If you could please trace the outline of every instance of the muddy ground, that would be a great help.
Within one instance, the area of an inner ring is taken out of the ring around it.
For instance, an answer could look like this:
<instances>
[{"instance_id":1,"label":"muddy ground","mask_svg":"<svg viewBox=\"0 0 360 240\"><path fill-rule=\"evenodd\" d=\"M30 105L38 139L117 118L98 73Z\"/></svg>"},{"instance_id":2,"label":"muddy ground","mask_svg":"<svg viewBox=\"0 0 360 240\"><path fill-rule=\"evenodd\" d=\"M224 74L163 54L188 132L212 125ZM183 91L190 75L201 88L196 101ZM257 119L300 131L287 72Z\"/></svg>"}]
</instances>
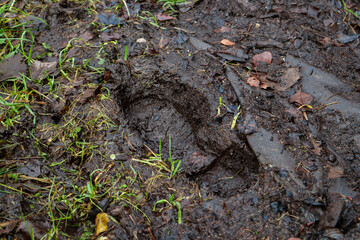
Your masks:
<instances>
[{"instance_id":1,"label":"muddy ground","mask_svg":"<svg viewBox=\"0 0 360 240\"><path fill-rule=\"evenodd\" d=\"M35 19L31 25L35 40L31 57L43 65L24 66L25 59L16 55L0 64L2 89L8 88L5 79L21 70L30 76L26 86L34 91L29 105L37 118L25 109L19 113L18 123L11 126L5 124L5 111L2 118L0 161L2 169L0 200L1 215L0 232L5 239L96 239L342 239L360 239L359 211L360 207L360 80L359 15L360 5L355 1L345 1L352 13L345 10L342 1L273 1L229 0L217 1L204 0L175 7L173 12L166 12L161 4L150 1L126 1L126 6L118 1L63 1L59 3L24 1L15 2L16 7L46 21L47 25ZM100 224L94 220L103 212L109 221L106 229L97 233ZM44 79L44 71L54 79L54 88Z\"/></svg>"}]
</instances>

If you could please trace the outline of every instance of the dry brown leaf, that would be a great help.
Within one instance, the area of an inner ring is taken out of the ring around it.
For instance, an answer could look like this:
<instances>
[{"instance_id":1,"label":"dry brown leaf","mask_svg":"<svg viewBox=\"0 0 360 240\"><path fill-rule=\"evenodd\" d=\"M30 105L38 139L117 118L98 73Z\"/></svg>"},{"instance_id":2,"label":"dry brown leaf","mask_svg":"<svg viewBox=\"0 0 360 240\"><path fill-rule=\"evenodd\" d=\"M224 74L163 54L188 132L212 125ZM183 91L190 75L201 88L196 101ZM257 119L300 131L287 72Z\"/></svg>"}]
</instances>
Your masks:
<instances>
[{"instance_id":1,"label":"dry brown leaf","mask_svg":"<svg viewBox=\"0 0 360 240\"><path fill-rule=\"evenodd\" d=\"M332 167L330 165L329 169L328 178L332 178L331 179L342 177L344 173L344 169L342 167L338 166Z\"/></svg>"},{"instance_id":2,"label":"dry brown leaf","mask_svg":"<svg viewBox=\"0 0 360 240\"><path fill-rule=\"evenodd\" d=\"M260 87L260 88L265 89L267 89L269 86L265 84L261 84Z\"/></svg>"},{"instance_id":3,"label":"dry brown leaf","mask_svg":"<svg viewBox=\"0 0 360 240\"><path fill-rule=\"evenodd\" d=\"M264 63L270 64L272 60L272 56L271 52L267 51L260 54L257 54L253 56L253 63L256 67L259 63L260 62L266 62Z\"/></svg>"},{"instance_id":4,"label":"dry brown leaf","mask_svg":"<svg viewBox=\"0 0 360 240\"><path fill-rule=\"evenodd\" d=\"M22 62L22 55L19 53L9 58L2 61L0 65L0 82L4 81L5 80L10 77L15 76L21 76L20 73L25 73L27 69L26 64Z\"/></svg>"},{"instance_id":5,"label":"dry brown leaf","mask_svg":"<svg viewBox=\"0 0 360 240\"><path fill-rule=\"evenodd\" d=\"M50 62L41 62L37 60L35 60L30 67L32 76L33 79L37 79L42 80L46 75L54 72L55 71L56 71L57 62L56 61Z\"/></svg>"},{"instance_id":6,"label":"dry brown leaf","mask_svg":"<svg viewBox=\"0 0 360 240\"><path fill-rule=\"evenodd\" d=\"M96 235L98 235L108 230L108 226L107 225L109 221L109 218L107 214L105 213L98 213L95 220L96 231Z\"/></svg>"},{"instance_id":7,"label":"dry brown leaf","mask_svg":"<svg viewBox=\"0 0 360 240\"><path fill-rule=\"evenodd\" d=\"M164 14L160 13L156 15L157 20L160 21L166 21L175 19L177 18Z\"/></svg>"},{"instance_id":8,"label":"dry brown leaf","mask_svg":"<svg viewBox=\"0 0 360 240\"><path fill-rule=\"evenodd\" d=\"M219 33L220 32L221 33L230 32L231 30L231 28L224 26L219 29L215 29L214 32Z\"/></svg>"},{"instance_id":9,"label":"dry brown leaf","mask_svg":"<svg viewBox=\"0 0 360 240\"><path fill-rule=\"evenodd\" d=\"M234 42L233 42L227 39L223 39L223 41L222 39L220 43L222 43L224 45L228 46L232 46L236 43Z\"/></svg>"},{"instance_id":10,"label":"dry brown leaf","mask_svg":"<svg viewBox=\"0 0 360 240\"><path fill-rule=\"evenodd\" d=\"M249 78L248 78L246 82L251 86L254 87L259 87L260 83L260 81L255 77L251 77Z\"/></svg>"},{"instance_id":11,"label":"dry brown leaf","mask_svg":"<svg viewBox=\"0 0 360 240\"><path fill-rule=\"evenodd\" d=\"M281 81L284 85L285 86L278 90L283 91L291 87L299 80L301 75L300 74L299 68L295 67L294 68L290 68L285 71L281 78Z\"/></svg>"},{"instance_id":12,"label":"dry brown leaf","mask_svg":"<svg viewBox=\"0 0 360 240\"><path fill-rule=\"evenodd\" d=\"M166 37L164 37L162 36L159 42L158 46L161 48L167 47L166 46L170 41L170 39Z\"/></svg>"},{"instance_id":13,"label":"dry brown leaf","mask_svg":"<svg viewBox=\"0 0 360 240\"><path fill-rule=\"evenodd\" d=\"M99 92L101 88L101 86L98 87L94 89L95 88L92 88L86 89L83 94L77 101L78 102L81 104L82 104L86 103L89 99L97 95Z\"/></svg>"},{"instance_id":14,"label":"dry brown leaf","mask_svg":"<svg viewBox=\"0 0 360 240\"><path fill-rule=\"evenodd\" d=\"M302 92L301 88L300 90L291 97L289 101L291 103L295 102L301 105L310 104L313 100L313 96L309 94Z\"/></svg>"},{"instance_id":15,"label":"dry brown leaf","mask_svg":"<svg viewBox=\"0 0 360 240\"><path fill-rule=\"evenodd\" d=\"M110 41L117 40L121 38L121 35L119 33L113 32L115 33L109 32L102 32L101 35L101 39L104 41Z\"/></svg>"},{"instance_id":16,"label":"dry brown leaf","mask_svg":"<svg viewBox=\"0 0 360 240\"><path fill-rule=\"evenodd\" d=\"M86 42L94 38L95 36L95 34L89 31L85 31L85 32L78 36L78 38L80 38L84 41Z\"/></svg>"},{"instance_id":17,"label":"dry brown leaf","mask_svg":"<svg viewBox=\"0 0 360 240\"><path fill-rule=\"evenodd\" d=\"M314 147L314 149L312 149L315 154L319 156L321 155L321 149L320 144L315 141L312 139L312 141L311 141Z\"/></svg>"},{"instance_id":18,"label":"dry brown leaf","mask_svg":"<svg viewBox=\"0 0 360 240\"><path fill-rule=\"evenodd\" d=\"M325 37L319 41L324 45L328 45L332 44L332 40L328 37Z\"/></svg>"}]
</instances>

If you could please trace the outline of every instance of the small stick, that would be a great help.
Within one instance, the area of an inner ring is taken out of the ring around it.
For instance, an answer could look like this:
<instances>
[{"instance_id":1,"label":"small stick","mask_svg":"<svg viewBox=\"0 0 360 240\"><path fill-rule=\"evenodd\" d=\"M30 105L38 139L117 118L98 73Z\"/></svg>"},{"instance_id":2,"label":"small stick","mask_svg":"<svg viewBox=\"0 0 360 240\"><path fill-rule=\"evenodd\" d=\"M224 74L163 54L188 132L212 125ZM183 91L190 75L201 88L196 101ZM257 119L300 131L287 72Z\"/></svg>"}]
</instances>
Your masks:
<instances>
[{"instance_id":1,"label":"small stick","mask_svg":"<svg viewBox=\"0 0 360 240\"><path fill-rule=\"evenodd\" d=\"M149 232L149 234L151 238L151 240L156 240L156 238L153 233L150 227L148 228L147 228Z\"/></svg>"},{"instance_id":2,"label":"small stick","mask_svg":"<svg viewBox=\"0 0 360 240\"><path fill-rule=\"evenodd\" d=\"M127 4L125 0L122 0L122 2L123 2L128 14L129 19L130 18L130 14Z\"/></svg>"}]
</instances>

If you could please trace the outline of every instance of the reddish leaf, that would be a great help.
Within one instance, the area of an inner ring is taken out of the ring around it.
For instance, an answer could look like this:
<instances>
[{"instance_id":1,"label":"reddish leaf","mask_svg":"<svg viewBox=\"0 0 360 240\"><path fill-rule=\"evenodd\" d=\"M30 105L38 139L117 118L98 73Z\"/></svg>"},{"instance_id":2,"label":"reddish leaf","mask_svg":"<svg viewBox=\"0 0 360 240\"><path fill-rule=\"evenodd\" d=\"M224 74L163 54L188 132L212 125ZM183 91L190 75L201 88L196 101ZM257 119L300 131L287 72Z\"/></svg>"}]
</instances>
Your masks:
<instances>
[{"instance_id":1,"label":"reddish leaf","mask_svg":"<svg viewBox=\"0 0 360 240\"><path fill-rule=\"evenodd\" d=\"M249 78L248 78L246 82L251 86L254 87L259 87L260 83L260 81L255 77L251 77Z\"/></svg>"},{"instance_id":2,"label":"reddish leaf","mask_svg":"<svg viewBox=\"0 0 360 240\"><path fill-rule=\"evenodd\" d=\"M227 39L223 39L223 41L222 39L220 43L222 43L222 44L227 46L231 46L235 44L235 42L233 42Z\"/></svg>"},{"instance_id":3,"label":"reddish leaf","mask_svg":"<svg viewBox=\"0 0 360 240\"><path fill-rule=\"evenodd\" d=\"M109 71L107 71L104 76L104 81L109 81L111 77L111 72Z\"/></svg>"},{"instance_id":4,"label":"reddish leaf","mask_svg":"<svg viewBox=\"0 0 360 240\"><path fill-rule=\"evenodd\" d=\"M231 30L231 28L224 26L219 29L214 30L214 32L219 33L220 32L221 33L230 32Z\"/></svg>"},{"instance_id":5,"label":"reddish leaf","mask_svg":"<svg viewBox=\"0 0 360 240\"><path fill-rule=\"evenodd\" d=\"M253 63L256 67L257 66L259 62L264 62L268 64L270 64L272 60L272 56L271 52L267 51L265 52L264 52L260 54L254 55L253 58Z\"/></svg>"},{"instance_id":6,"label":"reddish leaf","mask_svg":"<svg viewBox=\"0 0 360 240\"><path fill-rule=\"evenodd\" d=\"M265 89L267 89L269 86L265 84L261 84L260 87L260 88Z\"/></svg>"},{"instance_id":7,"label":"reddish leaf","mask_svg":"<svg viewBox=\"0 0 360 240\"><path fill-rule=\"evenodd\" d=\"M312 102L313 98L313 96L309 94L302 92L301 88L299 91L290 98L290 102L292 103L295 102L301 105L308 104L310 104Z\"/></svg>"},{"instance_id":8,"label":"reddish leaf","mask_svg":"<svg viewBox=\"0 0 360 240\"><path fill-rule=\"evenodd\" d=\"M332 41L329 37L325 37L319 41L324 45L329 45L333 42Z\"/></svg>"},{"instance_id":9,"label":"reddish leaf","mask_svg":"<svg viewBox=\"0 0 360 240\"><path fill-rule=\"evenodd\" d=\"M156 15L157 20L160 21L166 21L175 19L177 18L164 14L160 13Z\"/></svg>"}]
</instances>

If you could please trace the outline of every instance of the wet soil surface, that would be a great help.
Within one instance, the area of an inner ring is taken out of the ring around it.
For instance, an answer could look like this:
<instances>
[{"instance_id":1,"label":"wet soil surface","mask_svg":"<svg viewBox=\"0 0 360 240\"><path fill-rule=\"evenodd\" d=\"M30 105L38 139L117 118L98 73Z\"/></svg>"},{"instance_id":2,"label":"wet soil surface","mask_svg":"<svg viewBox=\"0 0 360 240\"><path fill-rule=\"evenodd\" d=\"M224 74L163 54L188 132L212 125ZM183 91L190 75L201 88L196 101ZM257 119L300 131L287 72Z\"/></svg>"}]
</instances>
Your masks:
<instances>
[{"instance_id":1,"label":"wet soil surface","mask_svg":"<svg viewBox=\"0 0 360 240\"><path fill-rule=\"evenodd\" d=\"M167 16L159 5L149 1L127 2L130 18L125 8L115 13L112 3L106 1L97 7L98 14L89 15L86 7L75 3L49 4L40 15L49 23L49 27L41 27L36 34L37 41L47 43L55 51L64 49L72 38L85 38L90 45L74 46L68 53L78 65L88 58L92 67L106 66L103 75L80 72L75 81L69 81L58 72L54 74L62 85L62 98L52 100L48 105L35 109L40 124L34 128L31 116L22 116L24 123L21 127L0 131L5 141L19 144L10 151L1 153L4 159L14 159L19 173L34 177L44 176L61 180L68 179L83 187L98 169L106 169L109 176L120 174L124 178L115 184L128 184L127 176L135 171L143 183L133 189L134 196L125 201L113 198L96 199L102 210L117 221L102 235L113 239L360 239L359 215L360 201L359 189L360 169L360 110L359 19L351 15L346 16L341 1L257 1L239 0L211 1L203 0L193 4L181 6L175 19L150 23L153 19L146 19L133 16L146 16L145 10L161 17ZM181 172L173 179L154 177L156 171L137 161L149 155L151 151L158 153L160 144L163 159L181 159ZM1 193L3 222L41 210L35 203L31 204L25 195L20 199L14 195ZM69 155L65 150L70 147L57 136L58 131L98 146L94 154L87 153L85 157ZM98 130L85 123L81 130L64 130L72 118L77 125L96 114L94 109L105 112L113 124L108 128L102 125ZM151 211L158 200L169 199L169 194L174 194L181 204L182 224L178 223L178 208L163 205L161 211ZM51 221L42 213L28 219L39 235L51 226ZM85 228L72 228L63 226L62 231L75 238L84 237ZM19 224L5 233L26 239L26 227ZM120 21L101 32L89 22ZM94 208L85 218L80 217L70 220L94 223L98 209ZM33 134L39 141L38 145L22 136L33 128ZM354 12L359 11L360 4L347 2ZM71 177L72 169L78 169L83 177ZM104 65L94 58L100 53L106 59ZM91 48L105 42L101 53ZM56 53L54 57L45 57L40 61L49 62L57 59ZM99 96L110 92L111 99L100 100ZM38 152L46 153L48 158L28 158L38 156ZM46 123L57 125L57 129L46 128ZM114 153L113 157L104 159L103 155ZM20 166L22 160L31 165ZM37 87L43 94L46 87ZM224 38L231 42L221 42Z\"/></svg>"}]
</instances>

